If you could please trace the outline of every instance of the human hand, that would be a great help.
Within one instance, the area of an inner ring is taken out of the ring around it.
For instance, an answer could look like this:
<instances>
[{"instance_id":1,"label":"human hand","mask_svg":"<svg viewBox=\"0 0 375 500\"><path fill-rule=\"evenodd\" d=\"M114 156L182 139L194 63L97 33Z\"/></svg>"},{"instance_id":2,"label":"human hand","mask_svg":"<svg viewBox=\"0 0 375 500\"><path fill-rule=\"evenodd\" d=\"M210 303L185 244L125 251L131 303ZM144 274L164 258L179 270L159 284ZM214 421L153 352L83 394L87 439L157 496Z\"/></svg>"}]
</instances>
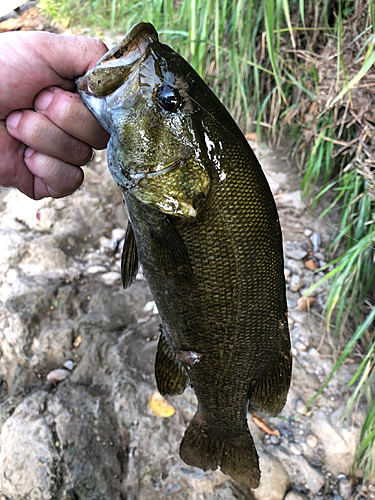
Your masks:
<instances>
[{"instance_id":1,"label":"human hand","mask_svg":"<svg viewBox=\"0 0 375 500\"><path fill-rule=\"evenodd\" d=\"M75 92L75 79L94 67L97 61L107 50L106 46L100 41L84 37L66 36L42 32L9 32L0 35L0 185L16 187L31 198L38 199L48 196L58 198L73 193L83 182L83 172L80 166L87 164L92 155L92 147L99 149L105 148L109 137Z\"/></svg>"}]
</instances>

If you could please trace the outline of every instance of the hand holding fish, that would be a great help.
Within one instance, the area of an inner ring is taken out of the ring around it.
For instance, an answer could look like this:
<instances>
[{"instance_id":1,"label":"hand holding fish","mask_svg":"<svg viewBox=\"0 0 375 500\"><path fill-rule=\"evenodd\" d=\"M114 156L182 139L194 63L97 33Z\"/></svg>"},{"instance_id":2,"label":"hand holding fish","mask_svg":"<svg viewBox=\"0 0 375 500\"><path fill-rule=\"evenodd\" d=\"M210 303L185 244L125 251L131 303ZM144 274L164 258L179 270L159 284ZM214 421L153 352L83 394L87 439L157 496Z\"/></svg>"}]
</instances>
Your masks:
<instances>
[{"instance_id":1,"label":"hand holding fish","mask_svg":"<svg viewBox=\"0 0 375 500\"><path fill-rule=\"evenodd\" d=\"M105 45L100 41L84 37L64 36L41 32L13 32L0 34L0 73L2 81L0 99L0 185L15 187L31 198L38 199L49 196L57 198L71 194L80 186L83 180L83 173L80 167L90 160L92 153L92 148L101 149L105 148L109 137L75 92L75 78L89 70L106 51Z\"/></svg>"}]
</instances>

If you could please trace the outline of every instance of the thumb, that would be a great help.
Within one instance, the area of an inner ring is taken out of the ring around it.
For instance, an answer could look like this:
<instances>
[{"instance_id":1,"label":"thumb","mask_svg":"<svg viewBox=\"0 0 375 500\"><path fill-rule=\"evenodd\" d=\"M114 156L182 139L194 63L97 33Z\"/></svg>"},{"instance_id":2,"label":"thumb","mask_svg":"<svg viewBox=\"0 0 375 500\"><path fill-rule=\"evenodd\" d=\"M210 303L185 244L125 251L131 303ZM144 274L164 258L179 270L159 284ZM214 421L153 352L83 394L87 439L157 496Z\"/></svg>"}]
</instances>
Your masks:
<instances>
[{"instance_id":1,"label":"thumb","mask_svg":"<svg viewBox=\"0 0 375 500\"><path fill-rule=\"evenodd\" d=\"M34 49L49 66L54 71L63 79L73 80L77 77L82 75L95 66L97 62L108 50L105 44L99 40L82 36L76 36L60 35L44 32L35 32L33 37L28 40Z\"/></svg>"}]
</instances>

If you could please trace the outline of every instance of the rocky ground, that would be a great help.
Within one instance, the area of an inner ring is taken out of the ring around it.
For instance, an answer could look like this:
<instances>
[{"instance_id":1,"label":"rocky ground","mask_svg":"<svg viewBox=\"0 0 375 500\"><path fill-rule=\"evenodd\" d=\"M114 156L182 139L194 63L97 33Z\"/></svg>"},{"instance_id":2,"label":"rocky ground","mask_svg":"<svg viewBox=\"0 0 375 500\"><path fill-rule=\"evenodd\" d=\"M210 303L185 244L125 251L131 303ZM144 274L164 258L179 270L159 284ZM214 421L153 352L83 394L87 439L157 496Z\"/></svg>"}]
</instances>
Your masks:
<instances>
[{"instance_id":1,"label":"rocky ground","mask_svg":"<svg viewBox=\"0 0 375 500\"><path fill-rule=\"evenodd\" d=\"M350 499L375 498L371 487L360 490L360 478L350 478L350 470L366 407L359 406L355 415L343 418L349 394L344 389L359 365L355 360L344 364L321 396L307 410L305 404L327 378L333 366L333 353L321 314L326 295L325 288L317 289L310 313L299 299L310 284L318 278L306 265L323 265L331 229L304 211L299 202L299 180L285 163L270 152L255 147L256 153L271 176L269 180L278 204L285 240L285 271L288 283L289 318L294 359L293 380L286 407L277 419L260 415L275 434L264 432L255 423L256 418L249 412L249 423L260 457L262 475L261 486L253 492L218 471L208 473L186 465L179 458L178 449L184 431L196 408L196 400L192 390L169 400L177 411L169 418L157 417L149 407L149 398L156 389L153 369L159 320L149 289L141 273L130 289L123 291L120 279L120 252L126 225L126 214L120 193L108 173L103 152L99 153L91 166L87 168L84 188L67 199L32 201L16 191L2 190L0 196L0 500L46 500L62 498L72 500L156 500L172 498L178 500L255 499L259 500Z\"/></svg>"}]
</instances>

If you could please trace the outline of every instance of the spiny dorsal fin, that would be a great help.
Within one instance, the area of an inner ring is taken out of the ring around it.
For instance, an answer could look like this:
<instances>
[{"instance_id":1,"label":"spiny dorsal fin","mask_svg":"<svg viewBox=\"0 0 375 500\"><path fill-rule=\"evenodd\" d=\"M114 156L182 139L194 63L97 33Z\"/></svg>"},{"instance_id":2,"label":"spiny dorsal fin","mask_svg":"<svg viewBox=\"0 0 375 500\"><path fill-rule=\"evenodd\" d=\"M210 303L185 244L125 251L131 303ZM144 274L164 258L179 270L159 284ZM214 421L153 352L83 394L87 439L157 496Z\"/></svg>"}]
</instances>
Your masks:
<instances>
[{"instance_id":1,"label":"spiny dorsal fin","mask_svg":"<svg viewBox=\"0 0 375 500\"><path fill-rule=\"evenodd\" d=\"M128 288L132 284L136 277L138 270L138 256L135 238L133 230L129 220L126 233L124 243L121 261L121 270L122 282L124 289Z\"/></svg>"}]
</instances>

